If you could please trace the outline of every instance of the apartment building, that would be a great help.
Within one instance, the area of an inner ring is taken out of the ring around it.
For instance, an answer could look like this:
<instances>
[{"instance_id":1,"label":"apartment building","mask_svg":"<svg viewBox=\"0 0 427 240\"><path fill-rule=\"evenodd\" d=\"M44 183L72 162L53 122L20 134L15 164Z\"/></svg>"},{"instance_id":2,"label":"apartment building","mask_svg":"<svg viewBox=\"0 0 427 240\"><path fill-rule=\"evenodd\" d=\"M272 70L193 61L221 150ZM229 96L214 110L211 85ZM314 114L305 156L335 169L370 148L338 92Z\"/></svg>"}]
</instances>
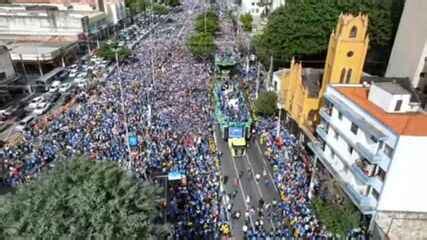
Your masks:
<instances>
[{"instance_id":1,"label":"apartment building","mask_svg":"<svg viewBox=\"0 0 427 240\"><path fill-rule=\"evenodd\" d=\"M349 198L363 214L371 217L371 230L376 229L380 238L395 239L427 239L427 192L423 184L427 181L427 175L424 171L427 167L427 158L423 152L423 148L427 147L427 115L420 111L420 103L414 101L412 93L405 88L395 82L380 82L369 84L335 84L328 86L324 95L325 104L320 110L321 121L316 129L318 140L308 145L314 153L316 162L319 161L326 168Z\"/></svg>"}]
</instances>

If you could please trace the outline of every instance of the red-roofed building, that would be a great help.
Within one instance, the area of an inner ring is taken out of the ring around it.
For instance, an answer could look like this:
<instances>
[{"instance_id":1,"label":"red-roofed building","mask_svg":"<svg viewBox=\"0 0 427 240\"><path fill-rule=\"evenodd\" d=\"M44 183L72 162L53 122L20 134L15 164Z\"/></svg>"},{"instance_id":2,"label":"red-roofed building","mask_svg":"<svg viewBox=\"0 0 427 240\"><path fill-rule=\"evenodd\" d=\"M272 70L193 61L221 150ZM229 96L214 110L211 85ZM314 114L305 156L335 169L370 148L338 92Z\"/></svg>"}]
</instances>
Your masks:
<instances>
[{"instance_id":1,"label":"red-roofed building","mask_svg":"<svg viewBox=\"0 0 427 240\"><path fill-rule=\"evenodd\" d=\"M395 82L376 82L371 85L349 84L330 85L324 94L325 102L324 107L320 109L321 122L317 128L318 141L308 144L315 154L315 161L319 160L340 185L342 189L363 214L371 218L371 229L383 234L382 238L397 239L427 239L427 191L424 186L427 181L427 159L422 150L427 147L427 114L421 111L420 102L414 102L410 91Z\"/></svg>"}]
</instances>

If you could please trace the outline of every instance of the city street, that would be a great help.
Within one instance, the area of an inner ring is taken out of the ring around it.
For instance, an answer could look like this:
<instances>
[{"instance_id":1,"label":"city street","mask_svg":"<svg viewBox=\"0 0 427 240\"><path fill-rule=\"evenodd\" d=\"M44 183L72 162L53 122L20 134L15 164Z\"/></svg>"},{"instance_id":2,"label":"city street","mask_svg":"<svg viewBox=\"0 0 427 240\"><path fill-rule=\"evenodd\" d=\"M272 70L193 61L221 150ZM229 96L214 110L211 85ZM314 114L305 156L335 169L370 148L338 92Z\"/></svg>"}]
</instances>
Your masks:
<instances>
[{"instance_id":1,"label":"city street","mask_svg":"<svg viewBox=\"0 0 427 240\"><path fill-rule=\"evenodd\" d=\"M230 203L232 207L230 211L227 211L227 215L231 218L233 238L238 239L242 239L244 235L242 229L245 224L248 227L255 227L256 222L260 222L261 218L258 212L262 212L264 216L262 219L264 226L266 232L274 232L277 219L273 220L272 214L273 208L267 210L259 205L261 198L264 202L264 205L272 205L273 201L279 202L279 195L272 180L271 170L270 166L266 163L258 145L253 140L250 144L244 157L234 158L231 155L227 143L221 139L219 131L216 131L216 136L218 149L223 155L221 159L221 165L222 177L224 184L224 189L228 196L222 201L226 209ZM237 211L241 214L240 219L233 219L232 215ZM246 218L246 212L249 212L249 218ZM258 181L256 175L262 176Z\"/></svg>"}]
</instances>

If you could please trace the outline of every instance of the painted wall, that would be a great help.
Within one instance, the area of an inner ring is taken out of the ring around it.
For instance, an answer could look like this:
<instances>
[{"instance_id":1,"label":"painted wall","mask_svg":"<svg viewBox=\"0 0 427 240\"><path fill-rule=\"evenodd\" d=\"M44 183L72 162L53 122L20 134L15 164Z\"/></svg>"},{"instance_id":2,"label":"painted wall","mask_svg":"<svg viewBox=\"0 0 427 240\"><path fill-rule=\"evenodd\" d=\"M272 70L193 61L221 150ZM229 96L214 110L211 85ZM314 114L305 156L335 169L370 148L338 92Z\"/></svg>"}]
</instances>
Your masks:
<instances>
[{"instance_id":1,"label":"painted wall","mask_svg":"<svg viewBox=\"0 0 427 240\"><path fill-rule=\"evenodd\" d=\"M9 35L33 35L37 36L46 35L74 36L77 41L77 35L83 32L82 19L85 16L84 12L72 11L48 11L44 10L36 11L18 10L20 9L10 10L0 9L0 34ZM86 12L90 16L89 23L89 28L95 27L101 24L105 19L105 15L101 12Z\"/></svg>"},{"instance_id":2,"label":"painted wall","mask_svg":"<svg viewBox=\"0 0 427 240\"><path fill-rule=\"evenodd\" d=\"M376 105L381 108L385 111L389 113L393 113L400 112L404 113L410 110L410 104L409 106L411 96L409 95L411 94L392 94L379 87L374 84L370 87L370 89L368 99ZM395 111L395 108L398 100L402 100L402 103L399 111Z\"/></svg>"},{"instance_id":3,"label":"painted wall","mask_svg":"<svg viewBox=\"0 0 427 240\"><path fill-rule=\"evenodd\" d=\"M331 34L330 38L323 79L322 93L325 91L328 84L343 83L349 83L351 84L360 83L363 72L363 68L369 44L369 37L367 36L368 22L368 17L363 15L354 16L352 15L340 15L335 31ZM353 31L354 37L352 34Z\"/></svg>"},{"instance_id":4,"label":"painted wall","mask_svg":"<svg viewBox=\"0 0 427 240\"><path fill-rule=\"evenodd\" d=\"M379 202L378 209L384 211L402 211L423 212L427 213L427 193L426 188L427 176L426 172L427 166L427 159L425 155L422 151L427 147L427 136L421 137L405 136L401 136L395 149L391 165L385 181L384 188Z\"/></svg>"}]
</instances>

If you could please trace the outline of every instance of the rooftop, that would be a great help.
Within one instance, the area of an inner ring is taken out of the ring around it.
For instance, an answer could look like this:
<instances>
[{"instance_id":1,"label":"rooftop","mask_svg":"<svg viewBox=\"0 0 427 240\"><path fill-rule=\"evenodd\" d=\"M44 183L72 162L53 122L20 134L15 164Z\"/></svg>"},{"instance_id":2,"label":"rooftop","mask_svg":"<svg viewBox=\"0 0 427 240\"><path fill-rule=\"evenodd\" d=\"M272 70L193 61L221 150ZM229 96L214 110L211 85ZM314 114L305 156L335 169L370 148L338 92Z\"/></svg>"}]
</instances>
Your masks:
<instances>
[{"instance_id":1,"label":"rooftop","mask_svg":"<svg viewBox=\"0 0 427 240\"><path fill-rule=\"evenodd\" d=\"M362 80L371 84L373 83L378 86L379 84L384 83L394 83L399 84L401 88L405 89L407 91L411 94L411 102L418 102L422 104L423 105L425 104L427 100L416 91L412 86L411 82L409 78L386 77L373 76L364 76Z\"/></svg>"},{"instance_id":2,"label":"rooftop","mask_svg":"<svg viewBox=\"0 0 427 240\"><path fill-rule=\"evenodd\" d=\"M419 113L387 113L379 107L372 103L368 99L369 88L364 87L360 86L339 86L333 87L339 92L368 113L398 134L402 135L417 136L427 136L427 114L418 112Z\"/></svg>"},{"instance_id":3,"label":"rooftop","mask_svg":"<svg viewBox=\"0 0 427 240\"><path fill-rule=\"evenodd\" d=\"M411 93L400 85L393 82L382 82L378 83L375 83L376 86L382 89L391 94L396 95L411 95Z\"/></svg>"}]
</instances>

